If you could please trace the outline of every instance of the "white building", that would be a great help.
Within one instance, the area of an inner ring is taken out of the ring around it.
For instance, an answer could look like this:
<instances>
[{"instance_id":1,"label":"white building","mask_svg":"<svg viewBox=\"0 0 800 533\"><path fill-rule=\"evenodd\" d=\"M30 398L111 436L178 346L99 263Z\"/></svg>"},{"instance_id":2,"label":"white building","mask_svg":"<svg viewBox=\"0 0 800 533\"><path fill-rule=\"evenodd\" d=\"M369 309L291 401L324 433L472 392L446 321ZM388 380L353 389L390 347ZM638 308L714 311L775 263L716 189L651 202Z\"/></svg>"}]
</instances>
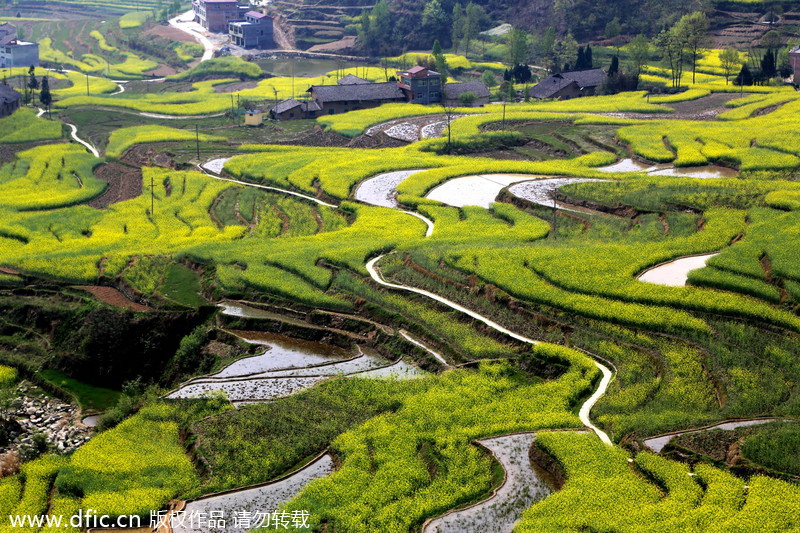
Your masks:
<instances>
[{"instance_id":1,"label":"white building","mask_svg":"<svg viewBox=\"0 0 800 533\"><path fill-rule=\"evenodd\" d=\"M24 67L39 66L39 48L38 43L26 42L17 39L17 28L9 24L0 24L0 68Z\"/></svg>"}]
</instances>

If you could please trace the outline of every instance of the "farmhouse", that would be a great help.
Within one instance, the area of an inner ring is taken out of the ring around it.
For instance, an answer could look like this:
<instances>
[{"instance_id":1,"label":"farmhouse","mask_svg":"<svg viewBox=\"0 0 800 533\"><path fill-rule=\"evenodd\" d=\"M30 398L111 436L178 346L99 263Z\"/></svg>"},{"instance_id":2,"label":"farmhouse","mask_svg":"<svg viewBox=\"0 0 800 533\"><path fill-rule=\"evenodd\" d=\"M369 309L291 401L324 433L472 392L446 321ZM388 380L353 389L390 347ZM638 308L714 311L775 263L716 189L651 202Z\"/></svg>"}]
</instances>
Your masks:
<instances>
[{"instance_id":1,"label":"farmhouse","mask_svg":"<svg viewBox=\"0 0 800 533\"><path fill-rule=\"evenodd\" d=\"M605 71L601 69L592 69L588 70L560 73L549 76L543 80L531 89L530 95L535 98L540 99L568 99L583 96L591 96L595 94L597 87L601 85L606 77Z\"/></svg>"},{"instance_id":2,"label":"farmhouse","mask_svg":"<svg viewBox=\"0 0 800 533\"><path fill-rule=\"evenodd\" d=\"M465 105L478 106L482 106L489 103L491 93L484 83L480 81L469 81L471 82L451 83L445 84L443 90L445 104L449 106L460 106ZM467 95L471 95L475 99L470 103L466 104Z\"/></svg>"},{"instance_id":3,"label":"farmhouse","mask_svg":"<svg viewBox=\"0 0 800 533\"><path fill-rule=\"evenodd\" d=\"M315 118L321 109L318 103L314 101L301 101L293 99L288 99L280 102L270 110L270 118L277 120L287 120L311 118Z\"/></svg>"},{"instance_id":4,"label":"farmhouse","mask_svg":"<svg viewBox=\"0 0 800 533\"><path fill-rule=\"evenodd\" d=\"M4 117L9 115L19 108L21 97L20 93L4 84L0 84L0 117Z\"/></svg>"},{"instance_id":5,"label":"farmhouse","mask_svg":"<svg viewBox=\"0 0 800 533\"><path fill-rule=\"evenodd\" d=\"M247 11L244 16L244 20L229 22L229 33L234 44L244 48L254 48L265 49L274 48L275 44L273 34L273 18L265 14L255 11Z\"/></svg>"},{"instance_id":6,"label":"farmhouse","mask_svg":"<svg viewBox=\"0 0 800 533\"><path fill-rule=\"evenodd\" d=\"M404 71L398 71L397 76L401 79L398 83L399 87L405 92L408 101L412 103L427 104L440 102L442 98L441 75L438 73L421 66L417 66Z\"/></svg>"},{"instance_id":7,"label":"farmhouse","mask_svg":"<svg viewBox=\"0 0 800 533\"><path fill-rule=\"evenodd\" d=\"M8 24L0 24L0 68L5 68L39 66L39 43L27 42L17 39L17 30L15 26Z\"/></svg>"},{"instance_id":8,"label":"farmhouse","mask_svg":"<svg viewBox=\"0 0 800 533\"><path fill-rule=\"evenodd\" d=\"M445 84L442 89L440 75L423 67L416 67L408 71L398 72L398 74L410 73L406 78L396 82L373 83L354 75L350 74L340 79L336 85L311 86L307 91L310 95L310 101L306 102L290 99L278 103L270 111L271 118L278 120L305 118L314 118L323 114L334 114L355 110L376 107L386 103L410 102L415 103L437 103L442 101L443 95L454 105L462 105L462 94L472 93L475 98L471 105L482 105L489 102L490 92L481 81Z\"/></svg>"},{"instance_id":9,"label":"farmhouse","mask_svg":"<svg viewBox=\"0 0 800 533\"><path fill-rule=\"evenodd\" d=\"M229 22L242 20L241 10L246 8L240 8L237 0L194 0L193 4L193 8L195 15L195 21L200 23L207 30L213 32L228 32Z\"/></svg>"}]
</instances>

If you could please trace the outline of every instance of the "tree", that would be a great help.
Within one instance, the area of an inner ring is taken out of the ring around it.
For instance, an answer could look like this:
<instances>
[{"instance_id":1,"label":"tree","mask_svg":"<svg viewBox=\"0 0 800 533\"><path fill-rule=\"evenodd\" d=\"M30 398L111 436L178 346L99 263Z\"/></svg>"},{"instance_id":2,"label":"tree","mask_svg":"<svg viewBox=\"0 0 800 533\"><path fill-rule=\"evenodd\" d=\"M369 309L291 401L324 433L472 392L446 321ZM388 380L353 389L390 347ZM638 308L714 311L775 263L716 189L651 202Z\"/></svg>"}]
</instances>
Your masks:
<instances>
[{"instance_id":1,"label":"tree","mask_svg":"<svg viewBox=\"0 0 800 533\"><path fill-rule=\"evenodd\" d=\"M528 34L521 30L517 29L514 29L506 35L506 39L508 54L507 56L508 64L513 67L517 65L525 64L529 55L530 49L530 40Z\"/></svg>"},{"instance_id":2,"label":"tree","mask_svg":"<svg viewBox=\"0 0 800 533\"><path fill-rule=\"evenodd\" d=\"M457 108L451 105L448 105L443 99L441 104L443 113L445 115L446 119L447 139L446 152L450 154L452 137L451 136L451 121L456 116Z\"/></svg>"},{"instance_id":3,"label":"tree","mask_svg":"<svg viewBox=\"0 0 800 533\"><path fill-rule=\"evenodd\" d=\"M592 51L591 46L587 44L584 51L584 64L583 69L585 70L593 68L593 62Z\"/></svg>"},{"instance_id":4,"label":"tree","mask_svg":"<svg viewBox=\"0 0 800 533\"><path fill-rule=\"evenodd\" d=\"M632 69L637 76L641 74L644 65L646 65L650 58L651 48L649 41L643 34L639 34L628 44L629 55L632 65Z\"/></svg>"},{"instance_id":5,"label":"tree","mask_svg":"<svg viewBox=\"0 0 800 533\"><path fill-rule=\"evenodd\" d=\"M607 39L611 39L620 35L622 30L619 17L615 17L606 24L604 34Z\"/></svg>"},{"instance_id":6,"label":"tree","mask_svg":"<svg viewBox=\"0 0 800 533\"><path fill-rule=\"evenodd\" d=\"M454 51L456 54L458 53L459 45L463 38L464 34L464 11L462 6L460 3L453 6L452 17L451 39Z\"/></svg>"},{"instance_id":7,"label":"tree","mask_svg":"<svg viewBox=\"0 0 800 533\"><path fill-rule=\"evenodd\" d=\"M691 64L692 70L692 83L695 83L696 77L696 66L697 60L701 53L701 49L706 48L710 46L711 40L708 34L709 22L705 14L701 12L695 12L691 14L683 16L676 25L679 33L683 36Z\"/></svg>"},{"instance_id":8,"label":"tree","mask_svg":"<svg viewBox=\"0 0 800 533\"><path fill-rule=\"evenodd\" d=\"M459 101L463 107L471 107L477 98L474 92L469 91L462 93L459 97Z\"/></svg>"},{"instance_id":9,"label":"tree","mask_svg":"<svg viewBox=\"0 0 800 533\"><path fill-rule=\"evenodd\" d=\"M497 81L494 75L491 71L487 70L482 73L481 80L488 89L497 85Z\"/></svg>"},{"instance_id":10,"label":"tree","mask_svg":"<svg viewBox=\"0 0 800 533\"><path fill-rule=\"evenodd\" d=\"M35 68L32 64L29 69L29 81L27 86L31 91L31 100L35 99L35 92L37 88L38 90L39 85L38 81L35 76Z\"/></svg>"},{"instance_id":11,"label":"tree","mask_svg":"<svg viewBox=\"0 0 800 533\"><path fill-rule=\"evenodd\" d=\"M433 36L446 35L449 22L447 14L441 4L440 0L429 0L424 7L422 15L422 21L423 29L426 35Z\"/></svg>"},{"instance_id":12,"label":"tree","mask_svg":"<svg viewBox=\"0 0 800 533\"><path fill-rule=\"evenodd\" d=\"M612 60L608 70L608 76L613 76L617 74L619 70L619 59L616 55L612 57Z\"/></svg>"},{"instance_id":13,"label":"tree","mask_svg":"<svg viewBox=\"0 0 800 533\"><path fill-rule=\"evenodd\" d=\"M467 5L464 18L463 31L464 54L466 57L469 53L470 42L477 37L481 27L487 17L486 13L482 7L470 1Z\"/></svg>"},{"instance_id":14,"label":"tree","mask_svg":"<svg viewBox=\"0 0 800 533\"><path fill-rule=\"evenodd\" d=\"M555 43L551 60L554 69L558 69L560 65L566 65L564 71L567 71L569 63L577 56L578 43L571 34L567 34L566 36Z\"/></svg>"},{"instance_id":15,"label":"tree","mask_svg":"<svg viewBox=\"0 0 800 533\"><path fill-rule=\"evenodd\" d=\"M668 30L662 30L656 37L654 41L662 56L662 62L667 69L671 71L672 86L676 88L680 86L687 49L687 37L685 24L677 24Z\"/></svg>"},{"instance_id":16,"label":"tree","mask_svg":"<svg viewBox=\"0 0 800 533\"><path fill-rule=\"evenodd\" d=\"M585 55L583 47L579 46L577 50L577 57L575 63L575 71L585 70Z\"/></svg>"},{"instance_id":17,"label":"tree","mask_svg":"<svg viewBox=\"0 0 800 533\"><path fill-rule=\"evenodd\" d=\"M741 58L739 53L736 49L728 48L722 51L719 56L721 66L723 70L726 81L726 85L728 84L730 76L734 73L737 66L741 64Z\"/></svg>"},{"instance_id":18,"label":"tree","mask_svg":"<svg viewBox=\"0 0 800 533\"><path fill-rule=\"evenodd\" d=\"M761 44L769 50L775 50L781 47L782 42L782 38L780 33L776 30L769 30L761 39Z\"/></svg>"},{"instance_id":19,"label":"tree","mask_svg":"<svg viewBox=\"0 0 800 533\"><path fill-rule=\"evenodd\" d=\"M434 41L434 43L432 52L435 69L440 75L441 84L446 84L449 73L449 68L441 46L438 39Z\"/></svg>"},{"instance_id":20,"label":"tree","mask_svg":"<svg viewBox=\"0 0 800 533\"><path fill-rule=\"evenodd\" d=\"M761 60L760 64L761 68L760 77L763 82L770 79L776 77L777 73L776 54L769 50L767 50Z\"/></svg>"},{"instance_id":21,"label":"tree","mask_svg":"<svg viewBox=\"0 0 800 533\"><path fill-rule=\"evenodd\" d=\"M39 97L40 101L45 108L48 112L48 118L50 115L50 106L52 102L52 96L50 92L49 85L48 76L43 76L41 83L41 89Z\"/></svg>"},{"instance_id":22,"label":"tree","mask_svg":"<svg viewBox=\"0 0 800 533\"><path fill-rule=\"evenodd\" d=\"M737 76L734 81L734 85L744 86L748 86L753 85L753 77L747 64L742 64L741 70Z\"/></svg>"}]
</instances>

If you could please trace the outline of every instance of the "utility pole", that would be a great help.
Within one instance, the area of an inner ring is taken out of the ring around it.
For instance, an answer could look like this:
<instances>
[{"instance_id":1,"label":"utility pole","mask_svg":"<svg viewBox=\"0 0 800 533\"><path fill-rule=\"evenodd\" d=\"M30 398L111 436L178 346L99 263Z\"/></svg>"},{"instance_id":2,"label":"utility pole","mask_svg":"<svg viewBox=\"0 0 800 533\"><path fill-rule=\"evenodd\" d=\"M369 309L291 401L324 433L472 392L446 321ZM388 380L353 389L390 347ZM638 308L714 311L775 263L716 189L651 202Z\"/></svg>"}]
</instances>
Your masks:
<instances>
[{"instance_id":1,"label":"utility pole","mask_svg":"<svg viewBox=\"0 0 800 533\"><path fill-rule=\"evenodd\" d=\"M151 217L154 217L154 176L152 172L151 174L151 209L150 214L151 212Z\"/></svg>"},{"instance_id":2,"label":"utility pole","mask_svg":"<svg viewBox=\"0 0 800 533\"><path fill-rule=\"evenodd\" d=\"M196 124L196 147L198 162L200 159L199 138L199 125Z\"/></svg>"},{"instance_id":3,"label":"utility pole","mask_svg":"<svg viewBox=\"0 0 800 533\"><path fill-rule=\"evenodd\" d=\"M556 189L554 189L552 193L553 195L553 238L557 240L557 216L556 193Z\"/></svg>"},{"instance_id":4,"label":"utility pole","mask_svg":"<svg viewBox=\"0 0 800 533\"><path fill-rule=\"evenodd\" d=\"M505 125L506 107L506 103L503 103L503 107L502 124L502 130L505 130Z\"/></svg>"},{"instance_id":5,"label":"utility pole","mask_svg":"<svg viewBox=\"0 0 800 533\"><path fill-rule=\"evenodd\" d=\"M86 76L86 91L88 97L89 95L89 75L87 71Z\"/></svg>"}]
</instances>

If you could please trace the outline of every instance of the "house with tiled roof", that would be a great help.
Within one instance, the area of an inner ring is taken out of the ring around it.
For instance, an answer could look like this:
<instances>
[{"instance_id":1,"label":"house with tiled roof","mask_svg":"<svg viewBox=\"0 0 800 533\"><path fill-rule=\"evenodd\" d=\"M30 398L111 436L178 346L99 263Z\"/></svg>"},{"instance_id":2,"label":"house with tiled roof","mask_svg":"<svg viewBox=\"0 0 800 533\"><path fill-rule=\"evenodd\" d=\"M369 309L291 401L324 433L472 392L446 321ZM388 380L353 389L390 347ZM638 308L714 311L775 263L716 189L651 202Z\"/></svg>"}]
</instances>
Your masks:
<instances>
[{"instance_id":1,"label":"house with tiled roof","mask_svg":"<svg viewBox=\"0 0 800 533\"><path fill-rule=\"evenodd\" d=\"M590 69L581 71L567 72L556 74L549 76L533 87L530 92L530 96L539 99L566 99L584 96L591 96L595 94L598 87L602 85L607 76L605 71L601 69Z\"/></svg>"},{"instance_id":2,"label":"house with tiled roof","mask_svg":"<svg viewBox=\"0 0 800 533\"><path fill-rule=\"evenodd\" d=\"M4 117L9 115L19 108L21 100L21 96L19 92L4 84L0 84L0 117Z\"/></svg>"},{"instance_id":3,"label":"house with tiled roof","mask_svg":"<svg viewBox=\"0 0 800 533\"><path fill-rule=\"evenodd\" d=\"M443 87L443 95L445 104L449 106L457 106L464 105L463 97L467 94L471 94L474 98L470 106L481 106L489 103L491 95L490 91L482 81L470 81L468 82L462 82L446 83Z\"/></svg>"}]
</instances>

